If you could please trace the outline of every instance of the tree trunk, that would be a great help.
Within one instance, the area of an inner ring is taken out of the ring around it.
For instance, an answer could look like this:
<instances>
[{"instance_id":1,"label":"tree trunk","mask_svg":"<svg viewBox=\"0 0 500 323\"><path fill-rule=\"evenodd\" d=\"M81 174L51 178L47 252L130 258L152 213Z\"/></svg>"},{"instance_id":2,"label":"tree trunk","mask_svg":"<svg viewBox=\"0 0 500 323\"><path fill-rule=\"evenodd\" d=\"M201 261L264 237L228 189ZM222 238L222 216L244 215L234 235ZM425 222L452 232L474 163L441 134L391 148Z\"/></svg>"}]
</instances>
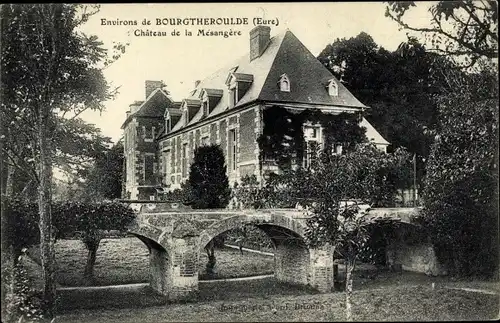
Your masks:
<instances>
[{"instance_id":1,"label":"tree trunk","mask_svg":"<svg viewBox=\"0 0 500 323\"><path fill-rule=\"evenodd\" d=\"M52 226L51 201L52 162L52 157L50 141L48 136L49 118L49 114L42 108L40 107L38 121L38 141L40 149L39 162L38 160L39 170L38 205L39 211L40 246L42 267L42 275L44 283L43 295L44 299L44 315L50 319L54 317L54 312L56 297L55 278L54 280L55 269L54 234Z\"/></svg>"},{"instance_id":2,"label":"tree trunk","mask_svg":"<svg viewBox=\"0 0 500 323\"><path fill-rule=\"evenodd\" d=\"M8 196L12 196L14 191L14 167L7 164L6 165L6 174L5 191L5 195Z\"/></svg>"},{"instance_id":3,"label":"tree trunk","mask_svg":"<svg viewBox=\"0 0 500 323\"><path fill-rule=\"evenodd\" d=\"M15 271L15 258L12 246L6 246L2 245L2 250L1 254L2 262L2 273L1 278L2 282L1 287L1 294L2 298L1 307L1 322L8 322L12 320L13 316L12 309L14 305ZM2 224L2 231L4 227Z\"/></svg>"},{"instance_id":4,"label":"tree trunk","mask_svg":"<svg viewBox=\"0 0 500 323\"><path fill-rule=\"evenodd\" d=\"M213 241L211 241L207 246L205 249L207 253L208 259L208 261L206 265L206 271L208 275L213 275L214 273L214 268L216 264L216 259L215 254Z\"/></svg>"},{"instance_id":5,"label":"tree trunk","mask_svg":"<svg viewBox=\"0 0 500 323\"><path fill-rule=\"evenodd\" d=\"M97 252L97 248L93 248L88 250L87 262L85 267L84 276L86 284L90 286L93 285L94 281L94 267L96 259Z\"/></svg>"},{"instance_id":6,"label":"tree trunk","mask_svg":"<svg viewBox=\"0 0 500 323\"><path fill-rule=\"evenodd\" d=\"M346 261L346 288L345 288L346 318L347 321L353 321L352 312L352 304L351 299L352 301L353 281L353 273L355 266L356 257L355 255L353 246L349 244L348 249L348 253Z\"/></svg>"},{"instance_id":7,"label":"tree trunk","mask_svg":"<svg viewBox=\"0 0 500 323\"><path fill-rule=\"evenodd\" d=\"M353 279L352 274L353 268L351 265L347 265L346 268L346 282L345 299L346 307L345 305L346 316L346 320L348 321L352 321L352 305L351 301L352 293Z\"/></svg>"}]
</instances>

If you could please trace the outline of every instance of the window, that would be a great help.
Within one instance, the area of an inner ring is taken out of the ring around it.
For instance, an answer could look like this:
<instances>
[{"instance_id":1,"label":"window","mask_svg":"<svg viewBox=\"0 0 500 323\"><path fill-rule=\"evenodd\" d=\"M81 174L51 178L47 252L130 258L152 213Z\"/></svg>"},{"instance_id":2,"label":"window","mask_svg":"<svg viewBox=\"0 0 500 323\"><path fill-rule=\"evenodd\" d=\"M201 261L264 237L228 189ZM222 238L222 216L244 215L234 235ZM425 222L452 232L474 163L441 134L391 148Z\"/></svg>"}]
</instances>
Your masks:
<instances>
[{"instance_id":1,"label":"window","mask_svg":"<svg viewBox=\"0 0 500 323\"><path fill-rule=\"evenodd\" d=\"M203 104L203 116L206 116L204 117L208 116L209 112L209 103L208 101L204 101Z\"/></svg>"},{"instance_id":2,"label":"window","mask_svg":"<svg viewBox=\"0 0 500 323\"><path fill-rule=\"evenodd\" d=\"M171 122L170 118L171 117L167 118L166 123L166 131L167 133L170 132L171 128Z\"/></svg>"},{"instance_id":3,"label":"window","mask_svg":"<svg viewBox=\"0 0 500 323\"><path fill-rule=\"evenodd\" d=\"M155 139L155 130L156 130L154 126L153 125L151 133L152 137L152 139Z\"/></svg>"},{"instance_id":4,"label":"window","mask_svg":"<svg viewBox=\"0 0 500 323\"><path fill-rule=\"evenodd\" d=\"M312 163L316 160L320 151L322 144L320 126L305 126L304 129L304 138L306 142L306 148L304 156L304 167L311 167Z\"/></svg>"},{"instance_id":5,"label":"window","mask_svg":"<svg viewBox=\"0 0 500 323\"><path fill-rule=\"evenodd\" d=\"M338 96L338 86L335 80L331 79L328 84L328 92L330 96Z\"/></svg>"},{"instance_id":6,"label":"window","mask_svg":"<svg viewBox=\"0 0 500 323\"><path fill-rule=\"evenodd\" d=\"M165 152L164 157L164 164L163 162L164 168L163 172L164 182L166 185L170 184L171 166L171 154L170 150L169 150Z\"/></svg>"},{"instance_id":7,"label":"window","mask_svg":"<svg viewBox=\"0 0 500 323\"><path fill-rule=\"evenodd\" d=\"M305 127L304 131L305 139L308 140L316 140L316 141L320 139L319 136L319 126L307 126L309 127Z\"/></svg>"},{"instance_id":8,"label":"window","mask_svg":"<svg viewBox=\"0 0 500 323\"><path fill-rule=\"evenodd\" d=\"M187 148L187 143L182 145L182 156L181 154L182 161L182 176L185 177L187 176L187 152L188 146Z\"/></svg>"},{"instance_id":9,"label":"window","mask_svg":"<svg viewBox=\"0 0 500 323\"><path fill-rule=\"evenodd\" d=\"M143 179L146 185L150 184L154 179L153 177L154 173L153 166L154 160L154 156L152 155L145 155L144 158L144 163L143 167L144 167L143 175Z\"/></svg>"},{"instance_id":10,"label":"window","mask_svg":"<svg viewBox=\"0 0 500 323\"><path fill-rule=\"evenodd\" d=\"M319 142L310 140L311 141L307 141L306 153L304 157L305 157L305 161L304 166L307 168L312 166L313 162L317 159L320 147L320 143Z\"/></svg>"},{"instance_id":11,"label":"window","mask_svg":"<svg viewBox=\"0 0 500 323\"><path fill-rule=\"evenodd\" d=\"M236 143L237 145L236 136L236 129L231 129L230 131L229 129L228 148L228 152L230 164L230 170L235 172L236 168Z\"/></svg>"},{"instance_id":12,"label":"window","mask_svg":"<svg viewBox=\"0 0 500 323\"><path fill-rule=\"evenodd\" d=\"M235 86L229 89L229 106L230 108L235 106L238 101L237 92L237 87L235 84Z\"/></svg>"},{"instance_id":13,"label":"window","mask_svg":"<svg viewBox=\"0 0 500 323\"><path fill-rule=\"evenodd\" d=\"M290 92L290 82L286 74L282 74L279 81L280 87L280 91L285 92Z\"/></svg>"},{"instance_id":14,"label":"window","mask_svg":"<svg viewBox=\"0 0 500 323\"><path fill-rule=\"evenodd\" d=\"M334 145L333 154L340 155L342 154L343 148L341 144L336 144Z\"/></svg>"},{"instance_id":15,"label":"window","mask_svg":"<svg viewBox=\"0 0 500 323\"><path fill-rule=\"evenodd\" d=\"M201 141L202 145L204 146L208 146L209 144L209 138L210 137L206 136L202 138Z\"/></svg>"}]
</instances>

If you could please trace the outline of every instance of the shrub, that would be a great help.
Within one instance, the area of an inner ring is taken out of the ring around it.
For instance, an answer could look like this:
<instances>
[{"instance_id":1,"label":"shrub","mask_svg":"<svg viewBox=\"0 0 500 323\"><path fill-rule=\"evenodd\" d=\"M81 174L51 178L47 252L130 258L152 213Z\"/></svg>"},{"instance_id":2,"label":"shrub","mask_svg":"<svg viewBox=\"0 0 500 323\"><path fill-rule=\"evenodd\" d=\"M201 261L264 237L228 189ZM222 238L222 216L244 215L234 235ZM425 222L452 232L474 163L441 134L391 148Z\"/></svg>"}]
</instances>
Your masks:
<instances>
[{"instance_id":1,"label":"shrub","mask_svg":"<svg viewBox=\"0 0 500 323\"><path fill-rule=\"evenodd\" d=\"M33 284L29 279L27 270L19 260L14 266L2 266L2 284L9 284L13 279L13 294L6 294L6 311L5 316L6 322L19 322L23 321L34 322L39 321L43 319L42 302L42 297L41 293L33 288Z\"/></svg>"},{"instance_id":2,"label":"shrub","mask_svg":"<svg viewBox=\"0 0 500 323\"><path fill-rule=\"evenodd\" d=\"M208 208L224 208L228 205L231 193L229 182L226 172L226 168L224 156L222 149L217 145L211 145L209 146L203 146L196 148L194 155L194 160L190 168L188 185L185 189L186 194L189 198L188 199L193 208L197 209Z\"/></svg>"},{"instance_id":3,"label":"shrub","mask_svg":"<svg viewBox=\"0 0 500 323\"><path fill-rule=\"evenodd\" d=\"M93 275L93 267L98 246L106 231L112 230L125 231L127 227L135 217L133 210L124 204L116 202L83 202L67 201L59 202L53 201L52 206L52 220L56 239L67 237L78 237L85 245L89 252L89 258L85 273L91 279ZM14 198L5 198L5 212L9 232L6 238L8 245L13 247L13 256L17 259L23 249L38 244L40 240L38 208L36 203Z\"/></svg>"}]
</instances>

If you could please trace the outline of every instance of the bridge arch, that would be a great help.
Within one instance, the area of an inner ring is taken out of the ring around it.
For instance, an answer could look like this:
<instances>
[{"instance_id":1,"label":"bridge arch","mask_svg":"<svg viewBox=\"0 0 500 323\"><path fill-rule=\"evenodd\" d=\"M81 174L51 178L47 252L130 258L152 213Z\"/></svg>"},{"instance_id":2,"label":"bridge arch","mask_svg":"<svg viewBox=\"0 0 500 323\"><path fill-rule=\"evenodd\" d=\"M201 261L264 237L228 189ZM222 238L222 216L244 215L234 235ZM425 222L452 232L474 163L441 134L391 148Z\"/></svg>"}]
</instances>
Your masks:
<instances>
[{"instance_id":1,"label":"bridge arch","mask_svg":"<svg viewBox=\"0 0 500 323\"><path fill-rule=\"evenodd\" d=\"M305 236L305 228L303 224L289 216L273 213L248 213L250 214L237 215L223 219L211 225L200 233L198 240L199 255L211 240L221 234L229 230L245 225L253 225L257 227L261 230L272 240L274 248L274 270L277 280L295 284L307 285L311 283L312 275L312 263L314 255L310 251L306 243Z\"/></svg>"},{"instance_id":2,"label":"bridge arch","mask_svg":"<svg viewBox=\"0 0 500 323\"><path fill-rule=\"evenodd\" d=\"M305 228L303 224L289 216L273 213L251 213L247 214L241 214L223 219L211 225L199 234L198 244L201 251L212 239L225 232L238 227L249 224L256 226L262 230L270 236L272 228L281 228L287 230L287 234L292 234L296 239L305 243ZM274 235L269 237L272 239L278 236ZM272 243L277 243L274 239Z\"/></svg>"}]
</instances>

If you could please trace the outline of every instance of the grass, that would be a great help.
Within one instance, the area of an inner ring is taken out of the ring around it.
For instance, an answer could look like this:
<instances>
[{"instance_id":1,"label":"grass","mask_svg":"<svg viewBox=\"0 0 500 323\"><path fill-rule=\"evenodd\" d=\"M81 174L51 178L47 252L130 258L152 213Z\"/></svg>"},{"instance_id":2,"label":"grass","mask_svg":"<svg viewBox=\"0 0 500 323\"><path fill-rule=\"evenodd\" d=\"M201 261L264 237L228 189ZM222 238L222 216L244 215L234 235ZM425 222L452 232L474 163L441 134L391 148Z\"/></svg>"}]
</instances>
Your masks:
<instances>
[{"instance_id":1,"label":"grass","mask_svg":"<svg viewBox=\"0 0 500 323\"><path fill-rule=\"evenodd\" d=\"M175 304L167 304L147 288L140 288L136 290L94 291L84 297L85 292L80 291L80 295L72 294L61 295L61 300L69 312L59 314L57 322L89 323L94 322L115 322L120 323L137 322L224 321L228 322L243 321L344 321L344 293L317 294L301 289L277 283L272 279L264 279L259 281L219 282L200 284L201 301L197 303ZM427 285L411 286L397 285L379 289L369 288L355 291L353 297L353 312L355 321L401 321L486 320L498 318L499 295L490 295L438 288L433 290ZM99 304L100 309L84 309L82 303L88 306ZM68 309L70 298L73 305L80 304ZM117 308L111 309L111 301Z\"/></svg>"},{"instance_id":2,"label":"grass","mask_svg":"<svg viewBox=\"0 0 500 323\"><path fill-rule=\"evenodd\" d=\"M148 249L138 238L121 238L119 239L103 239L98 250L95 266L95 285L99 286L149 282L149 266ZM269 274L273 273L274 259L269 256L246 252L242 256L238 250L227 248L216 250L217 261L216 272L210 279L217 279ZM55 247L57 267L56 280L61 286L85 286L83 275L87 257L87 252L82 242L78 240L57 240ZM199 265L200 279L208 278L203 273L208 259L205 253L201 253ZM31 248L29 252L34 258L38 259L39 248Z\"/></svg>"},{"instance_id":3,"label":"grass","mask_svg":"<svg viewBox=\"0 0 500 323\"><path fill-rule=\"evenodd\" d=\"M279 283L273 277L259 280L200 282L197 303L168 304L165 299L146 286L108 287L100 289L59 290L58 315L56 322L90 323L95 322L117 322L220 321L344 321L344 294L339 292L327 294L319 294L311 289ZM355 272L353 301L354 321L407 321L488 320L498 318L500 289L497 282L459 280L455 281L447 277L429 277L418 273L378 271L368 265L360 265ZM96 267L96 275L101 285L116 283L147 281L147 250L137 239L128 238L124 239L106 239L99 252ZM241 256L238 250L230 249L218 252L219 275L241 275L250 272L254 274L261 269L272 270L273 257L246 252ZM56 255L59 266L58 279L67 284L79 285L87 253L79 241L67 240L57 242ZM448 287L478 288L496 291L495 295L459 290L453 290ZM260 266L255 261L263 261ZM200 266L204 265L203 259Z\"/></svg>"}]
</instances>

